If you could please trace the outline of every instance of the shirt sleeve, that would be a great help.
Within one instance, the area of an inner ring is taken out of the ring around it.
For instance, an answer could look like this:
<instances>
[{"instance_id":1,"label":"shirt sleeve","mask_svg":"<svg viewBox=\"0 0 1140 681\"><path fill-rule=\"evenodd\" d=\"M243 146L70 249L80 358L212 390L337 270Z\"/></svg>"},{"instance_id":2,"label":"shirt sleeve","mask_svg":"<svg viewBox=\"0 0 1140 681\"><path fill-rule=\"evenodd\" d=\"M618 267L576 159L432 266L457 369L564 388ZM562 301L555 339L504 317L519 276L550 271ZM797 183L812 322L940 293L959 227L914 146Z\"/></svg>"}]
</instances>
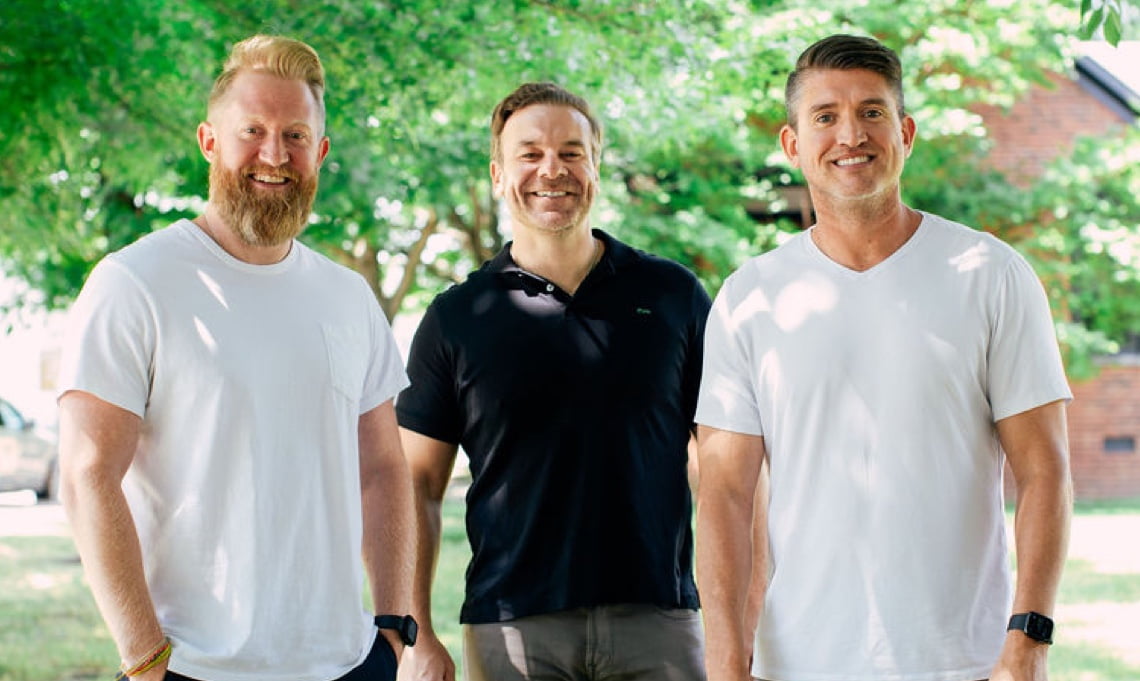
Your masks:
<instances>
[{"instance_id":1,"label":"shirt sleeve","mask_svg":"<svg viewBox=\"0 0 1140 681\"><path fill-rule=\"evenodd\" d=\"M105 401L143 417L148 403L152 379L156 331L152 303L139 283L122 264L109 257L100 262L91 273L69 313L58 384L58 396L73 390L88 392Z\"/></svg>"},{"instance_id":2,"label":"shirt sleeve","mask_svg":"<svg viewBox=\"0 0 1140 681\"><path fill-rule=\"evenodd\" d=\"M736 309L733 300L731 276L714 299L705 330L703 370L695 420L698 424L739 433L762 436L764 432L753 382L757 370L751 366L743 327L734 321Z\"/></svg>"},{"instance_id":3,"label":"shirt sleeve","mask_svg":"<svg viewBox=\"0 0 1140 681\"><path fill-rule=\"evenodd\" d=\"M699 281L694 276L691 309L691 314L687 340L687 354L685 360L683 383L683 404L684 412L691 421L695 412L698 397L704 358L704 342L705 330L711 302L707 293Z\"/></svg>"},{"instance_id":4,"label":"shirt sleeve","mask_svg":"<svg viewBox=\"0 0 1140 681\"><path fill-rule=\"evenodd\" d=\"M987 361L987 385L994 421L999 420L1057 400L1070 400L1072 395L1066 379L1046 294L1040 281L1024 258L1015 252L1006 268L997 293L992 330Z\"/></svg>"},{"instance_id":5,"label":"shirt sleeve","mask_svg":"<svg viewBox=\"0 0 1140 681\"><path fill-rule=\"evenodd\" d=\"M408 370L410 385L400 393L396 406L397 418L400 426L440 441L459 444L463 431L463 421L456 389L456 368L451 347L446 341L437 299L427 310L415 334L409 351Z\"/></svg>"},{"instance_id":6,"label":"shirt sleeve","mask_svg":"<svg viewBox=\"0 0 1140 681\"><path fill-rule=\"evenodd\" d=\"M409 383L392 329L370 289L365 282L361 279L365 300L371 324L371 338L370 359L365 380L365 387L361 397L360 413L363 414L397 395Z\"/></svg>"}]
</instances>

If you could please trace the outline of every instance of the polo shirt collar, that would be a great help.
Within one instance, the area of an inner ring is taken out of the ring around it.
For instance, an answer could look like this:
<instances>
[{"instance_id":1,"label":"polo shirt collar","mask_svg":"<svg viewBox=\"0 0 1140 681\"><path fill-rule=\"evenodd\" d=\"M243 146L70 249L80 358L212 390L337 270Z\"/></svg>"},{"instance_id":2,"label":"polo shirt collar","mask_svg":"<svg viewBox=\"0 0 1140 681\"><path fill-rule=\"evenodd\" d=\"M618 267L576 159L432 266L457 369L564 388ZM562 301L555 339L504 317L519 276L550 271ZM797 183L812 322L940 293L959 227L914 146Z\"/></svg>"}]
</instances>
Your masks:
<instances>
[{"instance_id":1,"label":"polo shirt collar","mask_svg":"<svg viewBox=\"0 0 1140 681\"><path fill-rule=\"evenodd\" d=\"M599 270L606 273L611 273L624 266L636 258L636 253L632 248L599 229L592 229L592 235L597 238L603 243L604 249L601 259L595 267L595 271ZM510 249L513 242L508 242L485 266L488 271L492 273L526 272L513 259L510 254Z\"/></svg>"}]
</instances>

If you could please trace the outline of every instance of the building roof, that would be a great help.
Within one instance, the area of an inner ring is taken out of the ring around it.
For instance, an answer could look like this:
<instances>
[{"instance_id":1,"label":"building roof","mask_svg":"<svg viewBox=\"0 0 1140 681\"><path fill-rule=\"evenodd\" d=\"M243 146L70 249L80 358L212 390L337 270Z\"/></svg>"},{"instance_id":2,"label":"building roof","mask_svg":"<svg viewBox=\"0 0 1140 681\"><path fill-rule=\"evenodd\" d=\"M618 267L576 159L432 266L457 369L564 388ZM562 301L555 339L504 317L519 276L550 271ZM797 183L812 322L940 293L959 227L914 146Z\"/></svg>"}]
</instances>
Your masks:
<instances>
[{"instance_id":1,"label":"building roof","mask_svg":"<svg viewBox=\"0 0 1140 681\"><path fill-rule=\"evenodd\" d=\"M1114 47L1107 43L1090 41L1079 44L1075 67L1079 82L1091 93L1125 120L1130 121L1140 116L1140 41L1122 41Z\"/></svg>"}]
</instances>

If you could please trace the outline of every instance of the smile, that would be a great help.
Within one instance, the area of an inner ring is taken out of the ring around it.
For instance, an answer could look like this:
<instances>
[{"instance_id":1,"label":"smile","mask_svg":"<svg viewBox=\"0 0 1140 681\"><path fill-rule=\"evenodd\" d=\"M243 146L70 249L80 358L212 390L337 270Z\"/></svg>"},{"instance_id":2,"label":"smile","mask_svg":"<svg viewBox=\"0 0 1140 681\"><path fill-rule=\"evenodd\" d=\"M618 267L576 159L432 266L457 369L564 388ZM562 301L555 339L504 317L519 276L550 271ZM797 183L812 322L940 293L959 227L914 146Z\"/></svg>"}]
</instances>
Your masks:
<instances>
[{"instance_id":1,"label":"smile","mask_svg":"<svg viewBox=\"0 0 1140 681\"><path fill-rule=\"evenodd\" d=\"M869 162L871 157L864 155L861 156L846 158L835 161L836 165L841 166L849 166Z\"/></svg>"},{"instance_id":2,"label":"smile","mask_svg":"<svg viewBox=\"0 0 1140 681\"><path fill-rule=\"evenodd\" d=\"M255 181L267 184L284 185L290 180L285 177L259 174L254 174L249 177Z\"/></svg>"},{"instance_id":3,"label":"smile","mask_svg":"<svg viewBox=\"0 0 1140 681\"><path fill-rule=\"evenodd\" d=\"M535 195L544 198L558 198L570 195L568 192L541 191L538 192L534 192Z\"/></svg>"}]
</instances>

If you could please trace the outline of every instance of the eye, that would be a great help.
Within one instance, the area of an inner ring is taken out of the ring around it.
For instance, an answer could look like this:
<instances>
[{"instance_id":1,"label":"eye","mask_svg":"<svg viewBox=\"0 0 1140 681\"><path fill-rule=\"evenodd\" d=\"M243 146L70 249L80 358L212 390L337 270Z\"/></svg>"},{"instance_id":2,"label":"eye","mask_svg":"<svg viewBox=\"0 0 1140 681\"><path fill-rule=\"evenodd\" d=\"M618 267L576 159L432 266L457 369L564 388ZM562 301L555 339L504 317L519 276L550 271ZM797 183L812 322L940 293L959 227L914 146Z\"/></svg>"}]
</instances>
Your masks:
<instances>
[{"instance_id":1,"label":"eye","mask_svg":"<svg viewBox=\"0 0 1140 681\"><path fill-rule=\"evenodd\" d=\"M530 160L538 160L541 156L538 152L524 152L519 155L521 159L530 161Z\"/></svg>"},{"instance_id":2,"label":"eye","mask_svg":"<svg viewBox=\"0 0 1140 681\"><path fill-rule=\"evenodd\" d=\"M292 140L303 140L307 138L307 135L303 132L290 132L286 133L286 137Z\"/></svg>"},{"instance_id":3,"label":"eye","mask_svg":"<svg viewBox=\"0 0 1140 681\"><path fill-rule=\"evenodd\" d=\"M864 116L868 118L880 118L885 115L883 111L879 109L870 109L865 112Z\"/></svg>"},{"instance_id":4,"label":"eye","mask_svg":"<svg viewBox=\"0 0 1140 681\"><path fill-rule=\"evenodd\" d=\"M570 160L576 160L582 157L582 153L578 151L568 151L561 154L563 159Z\"/></svg>"},{"instance_id":5,"label":"eye","mask_svg":"<svg viewBox=\"0 0 1140 681\"><path fill-rule=\"evenodd\" d=\"M823 113L816 116L814 120L816 123L823 124L828 124L834 121L835 117L834 114L828 113Z\"/></svg>"}]
</instances>

